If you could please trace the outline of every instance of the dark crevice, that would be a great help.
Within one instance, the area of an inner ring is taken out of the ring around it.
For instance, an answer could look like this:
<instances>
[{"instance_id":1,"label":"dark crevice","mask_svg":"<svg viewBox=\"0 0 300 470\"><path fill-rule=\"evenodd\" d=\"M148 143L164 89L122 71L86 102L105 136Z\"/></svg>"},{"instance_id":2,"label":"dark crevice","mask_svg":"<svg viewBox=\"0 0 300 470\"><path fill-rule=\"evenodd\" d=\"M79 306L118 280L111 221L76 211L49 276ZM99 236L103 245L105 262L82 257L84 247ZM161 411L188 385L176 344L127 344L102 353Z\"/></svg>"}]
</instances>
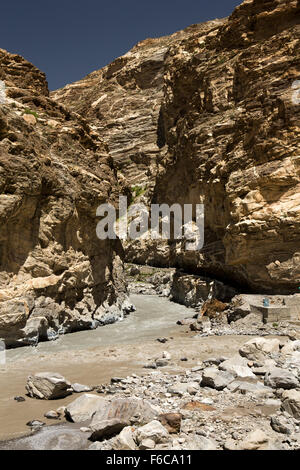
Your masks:
<instances>
[{"instance_id":1,"label":"dark crevice","mask_svg":"<svg viewBox=\"0 0 300 470\"><path fill-rule=\"evenodd\" d=\"M158 120L157 133L157 146L160 148L164 147L166 145L165 128L164 123L164 119L162 109L160 109Z\"/></svg>"}]
</instances>

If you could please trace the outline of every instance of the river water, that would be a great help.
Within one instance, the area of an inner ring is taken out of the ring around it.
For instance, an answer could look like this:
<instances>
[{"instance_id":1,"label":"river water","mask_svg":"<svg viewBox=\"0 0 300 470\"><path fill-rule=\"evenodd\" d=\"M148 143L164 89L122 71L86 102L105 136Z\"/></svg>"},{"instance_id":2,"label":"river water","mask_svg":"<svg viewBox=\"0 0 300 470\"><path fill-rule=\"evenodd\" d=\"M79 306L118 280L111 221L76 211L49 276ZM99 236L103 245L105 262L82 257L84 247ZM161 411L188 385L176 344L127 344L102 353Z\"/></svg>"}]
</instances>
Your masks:
<instances>
[{"instance_id":1,"label":"river water","mask_svg":"<svg viewBox=\"0 0 300 470\"><path fill-rule=\"evenodd\" d=\"M66 351L73 351L98 347L113 346L123 344L130 344L137 343L170 334L170 329L174 329L177 320L195 314L194 310L172 302L165 298L151 295L131 295L130 300L136 306L136 311L132 313L122 321L92 330L81 331L61 336L57 341L39 343L38 347L25 347L14 349L7 351L6 356L8 364L29 357Z\"/></svg>"},{"instance_id":2,"label":"river water","mask_svg":"<svg viewBox=\"0 0 300 470\"><path fill-rule=\"evenodd\" d=\"M134 371L145 372L142 367L145 362L144 347L145 352L153 347L154 342L157 338L165 335L170 336L172 330L176 335L176 321L181 318L193 315L194 311L157 296L131 295L131 301L136 307L136 311L132 313L122 321L93 330L78 332L62 336L57 341L39 343L37 347L23 347L6 351L6 366L0 365L0 440L17 437L27 432L26 422L36 418L45 421L43 414L51 408L55 409L74 399L75 396L53 402L49 402L27 398L25 388L27 375L44 371L49 371L61 373L72 382L79 382L91 385L96 385L110 381L111 376L120 374L124 376ZM27 401L19 403L15 401L14 396L24 396Z\"/></svg>"},{"instance_id":3,"label":"river water","mask_svg":"<svg viewBox=\"0 0 300 470\"><path fill-rule=\"evenodd\" d=\"M135 373L142 375L150 372L143 367L148 361L152 362L166 350L172 355L170 366L163 369L167 372L181 372L197 364L201 360L214 355L229 355L249 338L232 336L199 338L186 327L176 326L177 320L195 315L194 310L169 301L169 299L146 295L132 295L131 300L135 305L137 310L121 322L99 328L95 330L77 332L60 337L57 341L40 343L37 347L24 347L7 351L7 360L5 365L0 365L0 448L11 448L15 449L26 448L81 448L84 441L77 426L62 424L45 428L35 436L20 438L29 434L29 428L25 425L29 421L37 419L49 425L55 424L43 417L45 412L64 406L75 399L76 394L61 400L50 401L33 399L26 396L25 386L28 375L44 371L60 373L72 383L76 382L88 385L98 385L109 382L112 376L125 377L130 374ZM18 403L14 400L14 396L23 396L27 401ZM168 340L164 345L156 340L165 336ZM17 439L9 444L5 443L9 439ZM188 359L187 363L180 361L183 357Z\"/></svg>"}]
</instances>

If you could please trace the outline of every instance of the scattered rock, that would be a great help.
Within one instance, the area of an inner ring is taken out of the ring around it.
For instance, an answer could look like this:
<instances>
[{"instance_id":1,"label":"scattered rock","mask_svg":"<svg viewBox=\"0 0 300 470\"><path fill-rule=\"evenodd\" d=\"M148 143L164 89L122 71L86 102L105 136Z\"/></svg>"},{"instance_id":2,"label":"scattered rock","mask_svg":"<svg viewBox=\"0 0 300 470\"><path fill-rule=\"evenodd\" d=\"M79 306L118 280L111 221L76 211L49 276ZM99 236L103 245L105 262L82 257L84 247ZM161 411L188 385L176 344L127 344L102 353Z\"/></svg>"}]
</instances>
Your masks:
<instances>
[{"instance_id":1,"label":"scattered rock","mask_svg":"<svg viewBox=\"0 0 300 470\"><path fill-rule=\"evenodd\" d=\"M289 390L282 393L282 409L286 411L292 416L297 419L300 420L300 391L298 390Z\"/></svg>"},{"instance_id":2,"label":"scattered rock","mask_svg":"<svg viewBox=\"0 0 300 470\"><path fill-rule=\"evenodd\" d=\"M204 387L209 387L213 388L217 390L222 390L230 384L235 378L235 376L228 372L218 370L217 368L209 368L204 370L202 378L201 386Z\"/></svg>"},{"instance_id":3,"label":"scattered rock","mask_svg":"<svg viewBox=\"0 0 300 470\"><path fill-rule=\"evenodd\" d=\"M279 433L290 435L294 432L294 427L286 417L282 415L278 415L280 416L272 416L271 419L271 426L273 430Z\"/></svg>"},{"instance_id":4,"label":"scattered rock","mask_svg":"<svg viewBox=\"0 0 300 470\"><path fill-rule=\"evenodd\" d=\"M182 409L190 411L198 411L211 412L216 410L216 408L215 408L209 404L202 403L198 401L192 401L185 404Z\"/></svg>"},{"instance_id":5,"label":"scattered rock","mask_svg":"<svg viewBox=\"0 0 300 470\"><path fill-rule=\"evenodd\" d=\"M218 448L216 441L207 437L198 435L191 439L188 439L186 444L182 447L186 450L197 450L208 451L217 450Z\"/></svg>"},{"instance_id":6,"label":"scattered rock","mask_svg":"<svg viewBox=\"0 0 300 470\"><path fill-rule=\"evenodd\" d=\"M14 397L14 400L18 402L24 402L25 400L25 398L21 396L18 396Z\"/></svg>"},{"instance_id":7,"label":"scattered rock","mask_svg":"<svg viewBox=\"0 0 300 470\"><path fill-rule=\"evenodd\" d=\"M136 444L134 440L134 435L132 427L128 426L124 428L123 428L120 434L116 437L114 445L114 450L136 450Z\"/></svg>"},{"instance_id":8,"label":"scattered rock","mask_svg":"<svg viewBox=\"0 0 300 470\"><path fill-rule=\"evenodd\" d=\"M258 361L262 360L263 361L267 358L269 354L274 353L279 353L280 340L276 339L267 339L259 337L260 338L255 338L247 342L240 348L239 352L241 356L245 357L250 360L254 361Z\"/></svg>"},{"instance_id":9,"label":"scattered rock","mask_svg":"<svg viewBox=\"0 0 300 470\"><path fill-rule=\"evenodd\" d=\"M36 117L32 114L24 114L23 117L24 121L28 122L26 123L34 126L35 126L37 122L37 121Z\"/></svg>"},{"instance_id":10,"label":"scattered rock","mask_svg":"<svg viewBox=\"0 0 300 470\"><path fill-rule=\"evenodd\" d=\"M291 389L299 387L299 382L296 376L292 373L284 369L279 368L275 368L266 373L264 381L265 385L277 389Z\"/></svg>"},{"instance_id":11,"label":"scattered rock","mask_svg":"<svg viewBox=\"0 0 300 470\"><path fill-rule=\"evenodd\" d=\"M193 318L187 318L179 320L178 320L176 324L180 326L190 326L195 323L195 319Z\"/></svg>"},{"instance_id":12,"label":"scattered rock","mask_svg":"<svg viewBox=\"0 0 300 470\"><path fill-rule=\"evenodd\" d=\"M164 351L162 355L163 358L169 361L170 359L171 361L171 355L168 351Z\"/></svg>"},{"instance_id":13,"label":"scattered rock","mask_svg":"<svg viewBox=\"0 0 300 470\"><path fill-rule=\"evenodd\" d=\"M66 406L65 411L65 415L67 419L73 422L84 422L92 418L95 413L104 406L106 405L107 401L103 398L93 394L84 394L76 399Z\"/></svg>"},{"instance_id":14,"label":"scattered rock","mask_svg":"<svg viewBox=\"0 0 300 470\"><path fill-rule=\"evenodd\" d=\"M55 420L60 419L61 414L56 411L52 410L49 411L44 414L44 417L48 419L53 419Z\"/></svg>"},{"instance_id":15,"label":"scattered rock","mask_svg":"<svg viewBox=\"0 0 300 470\"><path fill-rule=\"evenodd\" d=\"M157 416L157 412L147 401L140 399L129 398L127 399L116 399L111 402L106 401L94 415L90 426L92 430L91 440L98 440L119 432L125 427L135 423L143 424L148 422Z\"/></svg>"},{"instance_id":16,"label":"scattered rock","mask_svg":"<svg viewBox=\"0 0 300 470\"><path fill-rule=\"evenodd\" d=\"M158 366L157 366L156 362L152 363L149 363L143 366L145 369L157 369Z\"/></svg>"},{"instance_id":17,"label":"scattered rock","mask_svg":"<svg viewBox=\"0 0 300 470\"><path fill-rule=\"evenodd\" d=\"M155 449L156 444L154 440L147 438L148 439L144 439L139 446L139 449L142 450L151 450Z\"/></svg>"},{"instance_id":18,"label":"scattered rock","mask_svg":"<svg viewBox=\"0 0 300 470\"><path fill-rule=\"evenodd\" d=\"M42 422L38 420L33 420L28 422L27 421L26 425L34 429L36 428L40 428L46 425Z\"/></svg>"},{"instance_id":19,"label":"scattered rock","mask_svg":"<svg viewBox=\"0 0 300 470\"><path fill-rule=\"evenodd\" d=\"M294 352L300 352L300 340L296 340L298 341L292 341L285 345L281 350L281 354L284 355L293 355Z\"/></svg>"},{"instance_id":20,"label":"scattered rock","mask_svg":"<svg viewBox=\"0 0 300 470\"><path fill-rule=\"evenodd\" d=\"M181 396L187 393L194 395L193 394L197 393L198 390L199 392L199 384L196 382L191 382L189 383L176 383L170 387L168 389L168 393L172 394L173 395L177 395Z\"/></svg>"},{"instance_id":21,"label":"scattered rock","mask_svg":"<svg viewBox=\"0 0 300 470\"><path fill-rule=\"evenodd\" d=\"M82 427L81 426L80 431L86 433L90 433L91 431L92 430L88 427Z\"/></svg>"},{"instance_id":22,"label":"scattered rock","mask_svg":"<svg viewBox=\"0 0 300 470\"><path fill-rule=\"evenodd\" d=\"M114 377L112 378L111 379L111 384L118 383L122 381L123 379L118 377Z\"/></svg>"},{"instance_id":23,"label":"scattered rock","mask_svg":"<svg viewBox=\"0 0 300 470\"><path fill-rule=\"evenodd\" d=\"M218 366L223 362L227 360L227 358L221 357L217 358L209 358L203 361L203 364L207 367L214 366Z\"/></svg>"},{"instance_id":24,"label":"scattered rock","mask_svg":"<svg viewBox=\"0 0 300 470\"><path fill-rule=\"evenodd\" d=\"M165 367L169 365L169 361L166 359L156 359L155 363L157 367Z\"/></svg>"},{"instance_id":25,"label":"scattered rock","mask_svg":"<svg viewBox=\"0 0 300 470\"><path fill-rule=\"evenodd\" d=\"M81 393L90 392L92 391L92 387L91 387L84 385L76 383L72 384L71 386L74 393Z\"/></svg>"},{"instance_id":26,"label":"scattered rock","mask_svg":"<svg viewBox=\"0 0 300 470\"><path fill-rule=\"evenodd\" d=\"M233 357L233 358L226 360L219 365L220 370L228 372L238 378L251 378L256 379L256 378L254 374L248 366L247 360L238 356Z\"/></svg>"},{"instance_id":27,"label":"scattered rock","mask_svg":"<svg viewBox=\"0 0 300 470\"><path fill-rule=\"evenodd\" d=\"M256 430L256 431L251 432L243 441L239 443L238 448L240 450L264 450L268 449L269 445L269 438L264 432L260 430Z\"/></svg>"},{"instance_id":28,"label":"scattered rock","mask_svg":"<svg viewBox=\"0 0 300 470\"><path fill-rule=\"evenodd\" d=\"M198 320L190 325L190 329L193 331L197 331L203 333L209 333L211 329L211 322L208 317L200 317L202 318L198 318Z\"/></svg>"},{"instance_id":29,"label":"scattered rock","mask_svg":"<svg viewBox=\"0 0 300 470\"><path fill-rule=\"evenodd\" d=\"M47 372L39 373L33 376L29 376L27 380L26 389L30 397L41 399L51 400L60 398L64 398L72 393L71 388L70 390L71 384L64 377L59 374Z\"/></svg>"},{"instance_id":30,"label":"scattered rock","mask_svg":"<svg viewBox=\"0 0 300 470\"><path fill-rule=\"evenodd\" d=\"M151 439L157 444L165 442L169 437L169 434L165 427L158 421L154 420L139 428L135 431L135 437L138 444L142 443L145 439Z\"/></svg>"},{"instance_id":31,"label":"scattered rock","mask_svg":"<svg viewBox=\"0 0 300 470\"><path fill-rule=\"evenodd\" d=\"M239 392L244 394L249 393L259 394L263 394L271 392L271 389L265 386L259 382L255 383L251 382L241 381L235 380L227 386L227 389L234 393L238 391Z\"/></svg>"},{"instance_id":32,"label":"scattered rock","mask_svg":"<svg viewBox=\"0 0 300 470\"><path fill-rule=\"evenodd\" d=\"M180 413L167 413L159 415L158 419L161 423L167 430L170 434L179 433L180 431L182 418L182 414Z\"/></svg>"}]
</instances>

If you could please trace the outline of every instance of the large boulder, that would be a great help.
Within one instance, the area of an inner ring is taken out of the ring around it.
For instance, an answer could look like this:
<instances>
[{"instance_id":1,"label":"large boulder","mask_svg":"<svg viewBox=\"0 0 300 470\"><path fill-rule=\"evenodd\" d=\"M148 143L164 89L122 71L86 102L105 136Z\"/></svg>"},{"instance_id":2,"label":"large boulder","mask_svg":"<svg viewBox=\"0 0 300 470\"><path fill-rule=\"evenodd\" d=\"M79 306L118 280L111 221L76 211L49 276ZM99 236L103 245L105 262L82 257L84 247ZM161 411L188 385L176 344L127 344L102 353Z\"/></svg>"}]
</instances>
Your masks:
<instances>
[{"instance_id":1,"label":"large boulder","mask_svg":"<svg viewBox=\"0 0 300 470\"><path fill-rule=\"evenodd\" d=\"M116 437L113 445L113 449L116 450L136 450L136 444L134 440L134 437L133 428L129 426L128 426L124 428L123 429L120 434Z\"/></svg>"},{"instance_id":2,"label":"large boulder","mask_svg":"<svg viewBox=\"0 0 300 470\"><path fill-rule=\"evenodd\" d=\"M26 389L30 397L49 400L63 398L71 394L72 392L71 383L65 379L62 375L56 373L46 372L38 373L34 375L30 375L27 380Z\"/></svg>"},{"instance_id":3,"label":"large boulder","mask_svg":"<svg viewBox=\"0 0 300 470\"><path fill-rule=\"evenodd\" d=\"M296 376L291 372L285 369L278 368L274 368L267 372L264 379L264 385L274 388L291 389L297 388L299 386L299 382Z\"/></svg>"},{"instance_id":4,"label":"large boulder","mask_svg":"<svg viewBox=\"0 0 300 470\"><path fill-rule=\"evenodd\" d=\"M225 361L220 364L219 369L230 373L236 377L239 378L256 379L255 375L253 373L248 365L248 361L240 356L236 356L232 358Z\"/></svg>"},{"instance_id":5,"label":"large boulder","mask_svg":"<svg viewBox=\"0 0 300 470\"><path fill-rule=\"evenodd\" d=\"M300 340L295 340L297 341L292 341L288 343L282 348L281 353L283 355L292 355L296 352L300 352Z\"/></svg>"},{"instance_id":6,"label":"large boulder","mask_svg":"<svg viewBox=\"0 0 300 470\"><path fill-rule=\"evenodd\" d=\"M127 398L123 399L116 399L111 402L106 401L96 413L93 417L90 427L92 431L91 439L95 441L122 431L121 430L125 427L135 423L146 424L154 419L159 414L157 410L151 406L151 404L145 400L133 398Z\"/></svg>"},{"instance_id":7,"label":"large boulder","mask_svg":"<svg viewBox=\"0 0 300 470\"><path fill-rule=\"evenodd\" d=\"M294 431L294 426L292 422L291 421L292 418L288 419L286 416L282 415L277 415L279 416L273 416L271 417L271 421L270 423L273 430L279 433L291 435Z\"/></svg>"},{"instance_id":8,"label":"large boulder","mask_svg":"<svg viewBox=\"0 0 300 470\"><path fill-rule=\"evenodd\" d=\"M254 383L246 381L234 380L236 381L231 382L227 387L227 389L234 393L239 392L243 394L252 393L250 394L260 395L262 396L272 392L271 388L266 387L262 384L260 382Z\"/></svg>"},{"instance_id":9,"label":"large boulder","mask_svg":"<svg viewBox=\"0 0 300 470\"><path fill-rule=\"evenodd\" d=\"M300 420L300 391L298 390L288 390L283 393L282 398L282 409L287 412L295 418L299 420Z\"/></svg>"},{"instance_id":10,"label":"large boulder","mask_svg":"<svg viewBox=\"0 0 300 470\"><path fill-rule=\"evenodd\" d=\"M169 437L169 434L167 430L159 421L155 420L154 420L149 423L137 429L135 433L135 437L138 444L142 443L145 439L151 439L157 444L165 442Z\"/></svg>"},{"instance_id":11,"label":"large boulder","mask_svg":"<svg viewBox=\"0 0 300 470\"><path fill-rule=\"evenodd\" d=\"M280 341L277 339L267 339L258 337L251 340L247 342L240 348L239 352L241 356L246 358L252 361L262 361L267 358L270 354L274 354L279 353Z\"/></svg>"},{"instance_id":12,"label":"large boulder","mask_svg":"<svg viewBox=\"0 0 300 470\"><path fill-rule=\"evenodd\" d=\"M264 432L258 429L248 434L246 438L238 444L238 446L237 450L269 450L270 448L271 440L269 436Z\"/></svg>"},{"instance_id":13,"label":"large boulder","mask_svg":"<svg viewBox=\"0 0 300 470\"><path fill-rule=\"evenodd\" d=\"M213 368L207 368L204 372L202 378L201 386L204 387L208 387L213 388L217 390L222 390L226 387L235 379L234 375L226 371L221 371L216 368L212 367Z\"/></svg>"},{"instance_id":14,"label":"large boulder","mask_svg":"<svg viewBox=\"0 0 300 470\"><path fill-rule=\"evenodd\" d=\"M95 413L104 406L106 405L107 401L103 398L93 394L84 394L73 401L66 407L65 412L66 418L71 421L77 423L86 421L92 418Z\"/></svg>"}]
</instances>

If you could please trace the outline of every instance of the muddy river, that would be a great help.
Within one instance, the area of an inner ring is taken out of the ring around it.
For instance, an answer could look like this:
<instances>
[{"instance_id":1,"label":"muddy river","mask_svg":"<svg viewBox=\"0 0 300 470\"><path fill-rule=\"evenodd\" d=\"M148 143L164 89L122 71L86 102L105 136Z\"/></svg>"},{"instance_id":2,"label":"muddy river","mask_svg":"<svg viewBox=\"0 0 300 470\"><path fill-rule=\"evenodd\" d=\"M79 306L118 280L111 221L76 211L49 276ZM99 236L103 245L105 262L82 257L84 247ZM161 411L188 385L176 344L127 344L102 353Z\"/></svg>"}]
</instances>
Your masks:
<instances>
[{"instance_id":1,"label":"muddy river","mask_svg":"<svg viewBox=\"0 0 300 470\"><path fill-rule=\"evenodd\" d=\"M25 387L27 376L39 372L48 371L60 373L72 382L76 382L88 385L98 385L109 382L112 376L125 376L132 373L145 374L150 372L142 367L150 360L160 356L164 350L171 352L172 358L170 367L164 368L164 371L176 372L192 367L202 360L213 355L230 355L242 344L247 341L248 337L231 336L199 338L186 327L176 326L177 320L194 315L194 311L158 296L132 295L131 300L135 305L137 310L121 322L101 327L96 330L79 332L63 336L58 341L41 343L36 347L24 347L7 351L6 365L0 365L0 449L13 444L3 444L6 440L28 435L30 431L26 424L29 420L38 419L49 424L54 423L43 417L45 412L66 404L74 399L77 395L54 401L56 402L32 399L26 396ZM68 437L71 431L70 425L61 427L56 424L50 428L47 428L33 438L15 441L12 448L42 448L49 439L57 433L57 429L65 428L62 447L68 446ZM27 399L19 404L13 397L21 395ZM169 340L164 344L158 343L157 338L165 337ZM180 362L183 357L188 358L187 362ZM74 438L79 429L73 429Z\"/></svg>"}]
</instances>

